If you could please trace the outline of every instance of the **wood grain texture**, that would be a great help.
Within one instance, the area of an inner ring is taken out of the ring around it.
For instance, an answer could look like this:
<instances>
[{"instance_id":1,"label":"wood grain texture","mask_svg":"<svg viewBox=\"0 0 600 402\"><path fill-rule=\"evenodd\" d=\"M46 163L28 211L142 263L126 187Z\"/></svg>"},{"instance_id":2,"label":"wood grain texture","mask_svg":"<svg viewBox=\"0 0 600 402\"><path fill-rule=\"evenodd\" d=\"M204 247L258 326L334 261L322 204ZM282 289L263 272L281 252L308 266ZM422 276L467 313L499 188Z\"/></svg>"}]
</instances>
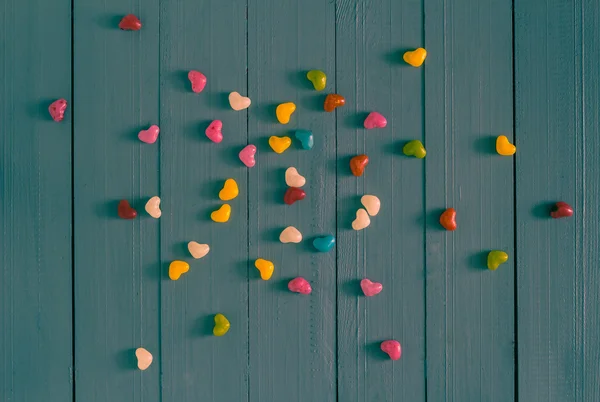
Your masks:
<instances>
[{"instance_id":1,"label":"wood grain texture","mask_svg":"<svg viewBox=\"0 0 600 402\"><path fill-rule=\"evenodd\" d=\"M600 18L597 3L590 1L561 2L550 1L536 5L518 2L515 9L516 111L517 169L516 184L518 270L518 365L519 399L525 401L594 401L600 399L600 387L597 380L600 370L597 342L600 333L598 309L600 278L597 272L600 250L598 238L600 193L599 126L598 102L600 85L597 64L600 47L598 38ZM549 218L551 203L564 200L576 210L572 218L556 220Z\"/></svg>"},{"instance_id":2,"label":"wood grain texture","mask_svg":"<svg viewBox=\"0 0 600 402\"><path fill-rule=\"evenodd\" d=\"M0 56L0 166L0 401L38 402L51 395L57 400L72 401L72 370L71 201L71 109L67 111L64 122L56 123L49 116L48 107L55 99L66 98L71 103L70 1L60 0L51 3L39 0L8 0L1 3Z\"/></svg>"},{"instance_id":3,"label":"wood grain texture","mask_svg":"<svg viewBox=\"0 0 600 402\"><path fill-rule=\"evenodd\" d=\"M465 0L450 2L437 1L425 2L425 47L429 54L425 64L425 145L427 149L425 180L426 190L427 344L427 400L438 401L514 401L514 259L513 158L500 156L495 151L495 137L504 134L513 139L511 2L489 0L474 2ZM458 229L452 233L442 230L438 220L442 211L450 206L457 210ZM507 251L510 260L493 273L486 268L487 253L494 249Z\"/></svg>"}]
</instances>

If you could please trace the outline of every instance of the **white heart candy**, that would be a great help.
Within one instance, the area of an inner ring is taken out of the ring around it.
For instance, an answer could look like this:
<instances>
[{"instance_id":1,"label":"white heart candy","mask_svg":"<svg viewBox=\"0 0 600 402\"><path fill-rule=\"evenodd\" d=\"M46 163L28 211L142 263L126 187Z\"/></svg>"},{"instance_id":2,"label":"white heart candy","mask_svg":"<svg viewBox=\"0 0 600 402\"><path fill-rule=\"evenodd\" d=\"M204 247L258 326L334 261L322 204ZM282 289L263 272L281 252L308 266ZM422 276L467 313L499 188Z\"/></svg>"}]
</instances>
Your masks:
<instances>
[{"instance_id":1,"label":"white heart candy","mask_svg":"<svg viewBox=\"0 0 600 402\"><path fill-rule=\"evenodd\" d=\"M231 92L229 95L229 102L232 109L238 111L248 108L250 106L251 102L250 98L242 96L237 92Z\"/></svg>"},{"instance_id":2,"label":"white heart candy","mask_svg":"<svg viewBox=\"0 0 600 402\"><path fill-rule=\"evenodd\" d=\"M365 195L361 198L361 202L364 207L365 207L368 214L372 216L376 216L378 213L380 209L380 202L379 198L373 195Z\"/></svg>"},{"instance_id":3,"label":"white heart candy","mask_svg":"<svg viewBox=\"0 0 600 402\"><path fill-rule=\"evenodd\" d=\"M162 213L160 209L160 205L161 199L157 196L153 196L155 197L150 198L148 202L146 203L145 208L146 212L152 217L157 219L160 218Z\"/></svg>"},{"instance_id":4,"label":"white heart candy","mask_svg":"<svg viewBox=\"0 0 600 402\"><path fill-rule=\"evenodd\" d=\"M306 179L298 173L297 169L294 167L290 167L286 170L285 174L285 178L286 184L290 187L294 187L298 188L303 186L306 182Z\"/></svg>"},{"instance_id":5,"label":"white heart candy","mask_svg":"<svg viewBox=\"0 0 600 402\"><path fill-rule=\"evenodd\" d=\"M356 214L356 218L352 223L352 228L355 230L361 230L369 226L370 224L370 219L368 214L366 210L361 208L357 210Z\"/></svg>"},{"instance_id":6,"label":"white heart candy","mask_svg":"<svg viewBox=\"0 0 600 402\"><path fill-rule=\"evenodd\" d=\"M190 241L188 244L188 249L193 258L198 259L199 259L205 256L209 253L210 249L209 245L207 244L200 244L194 241Z\"/></svg>"},{"instance_id":7,"label":"white heart candy","mask_svg":"<svg viewBox=\"0 0 600 402\"><path fill-rule=\"evenodd\" d=\"M292 226L289 226L282 231L279 238L281 243L298 243L302 241L302 235L299 230Z\"/></svg>"},{"instance_id":8,"label":"white heart candy","mask_svg":"<svg viewBox=\"0 0 600 402\"><path fill-rule=\"evenodd\" d=\"M153 360L153 357L151 353L144 348L138 348L135 353L138 361L138 368L141 370L146 370L151 364Z\"/></svg>"}]
</instances>

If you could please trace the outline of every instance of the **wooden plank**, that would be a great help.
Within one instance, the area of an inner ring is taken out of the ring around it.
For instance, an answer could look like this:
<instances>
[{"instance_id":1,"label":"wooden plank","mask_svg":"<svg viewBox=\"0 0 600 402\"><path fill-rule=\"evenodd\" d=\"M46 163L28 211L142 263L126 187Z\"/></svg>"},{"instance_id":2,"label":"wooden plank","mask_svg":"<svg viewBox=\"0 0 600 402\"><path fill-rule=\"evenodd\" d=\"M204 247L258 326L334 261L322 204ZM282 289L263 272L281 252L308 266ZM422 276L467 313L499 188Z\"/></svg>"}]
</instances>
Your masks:
<instances>
[{"instance_id":1,"label":"wooden plank","mask_svg":"<svg viewBox=\"0 0 600 402\"><path fill-rule=\"evenodd\" d=\"M516 187L517 191L518 303L518 368L519 400L530 401L590 401L600 399L600 386L597 379L600 372L599 353L596 346L600 331L597 291L600 285L597 269L600 253L599 240L600 166L598 133L599 123L598 107L600 83L597 61L600 50L598 38L600 15L596 2L579 0L568 4L555 0L536 5L518 2L515 6L515 25L517 164ZM573 206L575 213L572 218L554 220L549 217L550 204L563 200Z\"/></svg>"},{"instance_id":2,"label":"wooden plank","mask_svg":"<svg viewBox=\"0 0 600 402\"><path fill-rule=\"evenodd\" d=\"M402 156L402 146L407 140L423 138L423 73L404 64L402 60L403 49L421 45L423 38L423 2L388 0L380 2L337 0L337 56L336 60L337 92L346 97L347 105L337 111L338 147L337 211L338 229L338 333L339 401L425 401L425 348L424 241L424 162ZM359 232L352 230L351 225L363 194L373 194L379 197L382 205L380 213L371 219L371 226ZM393 363L380 349L381 342L388 339L397 339L403 347L401 360ZM389 122L385 129L364 130L363 120L370 111L381 112ZM366 154L370 160L363 177L354 177L349 170L349 158L359 154ZM375 297L367 298L361 292L359 282L366 277L383 284L383 291Z\"/></svg>"},{"instance_id":3,"label":"wooden plank","mask_svg":"<svg viewBox=\"0 0 600 402\"><path fill-rule=\"evenodd\" d=\"M307 70L322 69L328 76L327 93L335 88L334 3L315 0L300 2L292 0L250 0L248 4L248 49L249 95L254 102L249 110L249 141L258 147L256 166L249 171L249 227L250 259L247 265L249 273L250 373L250 401L332 401L336 398L335 331L336 320L335 301L335 251L320 254L311 246L314 237L335 233L335 115L325 113L322 108L325 92L316 92L306 78ZM286 185L284 179L285 170L292 165L306 178L306 199L289 206L282 203ZM274 114L277 103L296 102L297 109L287 127L278 123ZM287 283L297 275L306 278L312 285L312 295L305 296L288 292ZM278 155L269 148L268 139L271 135L292 137L293 144L284 154ZM303 241L299 244L281 244L278 239L280 233L286 226L295 226L303 233ZM268 282L262 281L253 264L258 257L275 262L275 272ZM312 130L315 144L312 150L302 150L292 132L297 129Z\"/></svg>"},{"instance_id":4,"label":"wooden plank","mask_svg":"<svg viewBox=\"0 0 600 402\"><path fill-rule=\"evenodd\" d=\"M48 107L55 99L64 98L71 102L71 48L70 1L8 0L2 3L2 27L0 31L0 195L0 382L0 401L38 402L51 394L56 400L69 401L73 400L71 377L72 362L71 207L71 142L72 112L68 110L64 121L57 123L50 118Z\"/></svg>"},{"instance_id":5,"label":"wooden plank","mask_svg":"<svg viewBox=\"0 0 600 402\"><path fill-rule=\"evenodd\" d=\"M425 65L425 89L426 201L427 385L428 400L479 401L510 401L515 399L514 346L514 239L513 158L498 155L495 151L495 137L503 133L513 140L511 1L477 1L460 0L452 2L436 1L425 2L425 48L429 51ZM458 229L452 233L444 231L438 224L440 213L450 206L457 210ZM493 272L486 268L486 254L493 249L506 251L509 255L509 261Z\"/></svg>"},{"instance_id":6,"label":"wooden plank","mask_svg":"<svg viewBox=\"0 0 600 402\"><path fill-rule=\"evenodd\" d=\"M146 200L159 193L158 169L160 140L154 145L141 143L137 138L138 131L158 122L159 101L158 0L140 2L113 0L74 0L74 140L75 334L76 398L83 401L158 401L160 397L159 300L160 269L159 260L159 222L143 211ZM142 345L154 355L154 363L143 373L136 368L135 350ZM123 31L118 28L119 19L132 12L141 19L143 26L139 32ZM121 220L117 214L117 206L120 199L127 199L138 212L138 217L132 221Z\"/></svg>"},{"instance_id":7,"label":"wooden plank","mask_svg":"<svg viewBox=\"0 0 600 402\"><path fill-rule=\"evenodd\" d=\"M164 134L161 143L161 192L166 214L161 218L162 288L162 324L161 331L163 401L246 401L248 393L248 250L247 209L248 191L247 170L236 155L247 142L247 113L233 111L226 100L230 91L246 92L246 24L244 3L233 6L231 2L163 0L161 4L161 91L160 122ZM214 223L209 214L221 206L218 193L227 178L235 179L239 187L239 197L228 202L233 209L228 223ZM175 259L189 261L191 270L176 282L167 278L169 262ZM207 75L207 86L198 96L192 92L186 75L192 68ZM219 144L210 142L203 132L213 119L223 120L223 139ZM212 336L214 317L218 313L224 314L231 322L231 330L223 337ZM202 259L193 261L187 249L187 243L192 240L209 244L211 251Z\"/></svg>"}]
</instances>

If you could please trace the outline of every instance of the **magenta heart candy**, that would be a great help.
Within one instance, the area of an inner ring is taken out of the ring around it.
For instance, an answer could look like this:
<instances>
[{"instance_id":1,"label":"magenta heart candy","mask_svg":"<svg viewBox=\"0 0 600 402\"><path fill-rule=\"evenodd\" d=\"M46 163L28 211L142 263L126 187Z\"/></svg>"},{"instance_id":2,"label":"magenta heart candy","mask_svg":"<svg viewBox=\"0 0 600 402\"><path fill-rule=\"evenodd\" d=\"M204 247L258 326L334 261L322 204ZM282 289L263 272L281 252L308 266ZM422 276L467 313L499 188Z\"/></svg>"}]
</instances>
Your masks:
<instances>
[{"instance_id":1,"label":"magenta heart candy","mask_svg":"<svg viewBox=\"0 0 600 402\"><path fill-rule=\"evenodd\" d=\"M361 279L360 285L364 294L369 297L372 296L379 294L382 290L382 285L381 283L373 282L366 278L362 280Z\"/></svg>"},{"instance_id":2,"label":"magenta heart candy","mask_svg":"<svg viewBox=\"0 0 600 402\"><path fill-rule=\"evenodd\" d=\"M383 342L382 342L380 347L383 352L387 353L392 360L396 360L400 359L401 355L401 346L399 342L395 340L387 340Z\"/></svg>"},{"instance_id":3,"label":"magenta heart candy","mask_svg":"<svg viewBox=\"0 0 600 402\"><path fill-rule=\"evenodd\" d=\"M255 159L254 157L256 153L256 146L255 146L251 144L245 147L240 151L239 156L240 160L248 167L253 167L255 164Z\"/></svg>"},{"instance_id":4,"label":"magenta heart candy","mask_svg":"<svg viewBox=\"0 0 600 402\"><path fill-rule=\"evenodd\" d=\"M216 143L220 143L221 142L223 138L222 131L222 121L218 120L213 120L208 127L205 132L206 136L212 141Z\"/></svg>"},{"instance_id":5,"label":"magenta heart candy","mask_svg":"<svg viewBox=\"0 0 600 402\"><path fill-rule=\"evenodd\" d=\"M192 90L194 93L198 93L202 92L206 85L207 81L207 79L205 75L200 72L193 70L191 70L188 74L188 78L190 81L192 86Z\"/></svg>"},{"instance_id":6,"label":"magenta heart candy","mask_svg":"<svg viewBox=\"0 0 600 402\"><path fill-rule=\"evenodd\" d=\"M387 121L385 117L384 116L377 112L371 112L367 117L364 122L364 127L367 129L379 128L383 128L387 126Z\"/></svg>"},{"instance_id":7,"label":"magenta heart candy","mask_svg":"<svg viewBox=\"0 0 600 402\"><path fill-rule=\"evenodd\" d=\"M52 118L55 122L59 122L63 120L64 119L64 115L67 105L67 101L64 99L59 99L55 101L49 106L49 112Z\"/></svg>"},{"instance_id":8,"label":"magenta heart candy","mask_svg":"<svg viewBox=\"0 0 600 402\"><path fill-rule=\"evenodd\" d=\"M293 292L304 294L309 294L313 291L312 290L311 286L307 280L301 277L297 277L289 282L288 285L288 289Z\"/></svg>"},{"instance_id":9,"label":"magenta heart candy","mask_svg":"<svg viewBox=\"0 0 600 402\"><path fill-rule=\"evenodd\" d=\"M151 125L147 130L143 130L139 132L138 137L142 142L146 143L151 144L155 143L158 137L160 130L158 126L156 125Z\"/></svg>"}]
</instances>

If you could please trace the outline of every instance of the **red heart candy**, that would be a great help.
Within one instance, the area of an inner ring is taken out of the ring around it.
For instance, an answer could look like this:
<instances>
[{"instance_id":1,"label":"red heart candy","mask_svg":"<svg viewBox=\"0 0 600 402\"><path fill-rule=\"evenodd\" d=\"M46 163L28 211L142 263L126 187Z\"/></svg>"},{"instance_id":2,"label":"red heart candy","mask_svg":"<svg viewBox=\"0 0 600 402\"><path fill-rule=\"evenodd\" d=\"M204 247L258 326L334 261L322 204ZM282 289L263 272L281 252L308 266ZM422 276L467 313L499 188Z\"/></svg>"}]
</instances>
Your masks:
<instances>
[{"instance_id":1,"label":"red heart candy","mask_svg":"<svg viewBox=\"0 0 600 402\"><path fill-rule=\"evenodd\" d=\"M453 208L447 208L441 215L439 221L442 226L448 231L452 231L456 230L457 226L456 219L456 210Z\"/></svg>"},{"instance_id":2,"label":"red heart candy","mask_svg":"<svg viewBox=\"0 0 600 402\"><path fill-rule=\"evenodd\" d=\"M123 219L134 219L137 215L137 214L136 210L132 208L127 200L122 200L119 202L118 209L118 216Z\"/></svg>"},{"instance_id":3,"label":"red heart candy","mask_svg":"<svg viewBox=\"0 0 600 402\"><path fill-rule=\"evenodd\" d=\"M365 295L366 296L370 297L379 294L382 290L382 284L377 282L373 282L366 278L362 280L361 279L360 285L362 290Z\"/></svg>"},{"instance_id":4,"label":"red heart candy","mask_svg":"<svg viewBox=\"0 0 600 402\"><path fill-rule=\"evenodd\" d=\"M367 155L360 155L353 157L350 161L350 168L354 176L362 176L365 169L369 162L369 159Z\"/></svg>"},{"instance_id":5,"label":"red heart candy","mask_svg":"<svg viewBox=\"0 0 600 402\"><path fill-rule=\"evenodd\" d=\"M131 30L135 31L140 30L142 26L141 22L136 16L132 14L129 14L122 18L122 19L119 24L119 28L122 30Z\"/></svg>"},{"instance_id":6,"label":"red heart candy","mask_svg":"<svg viewBox=\"0 0 600 402\"><path fill-rule=\"evenodd\" d=\"M573 208L568 204L564 202L557 202L552 209L551 213L551 217L556 219L566 217L571 217L573 214Z\"/></svg>"},{"instance_id":7,"label":"red heart candy","mask_svg":"<svg viewBox=\"0 0 600 402\"><path fill-rule=\"evenodd\" d=\"M343 96L336 94L328 94L324 102L324 110L327 112L331 112L335 110L335 108L346 105L345 104L345 99Z\"/></svg>"},{"instance_id":8,"label":"red heart candy","mask_svg":"<svg viewBox=\"0 0 600 402\"><path fill-rule=\"evenodd\" d=\"M284 201L287 205L291 205L295 202L304 199L306 195L305 191L299 188L293 187L289 187L286 191L284 197Z\"/></svg>"}]
</instances>

